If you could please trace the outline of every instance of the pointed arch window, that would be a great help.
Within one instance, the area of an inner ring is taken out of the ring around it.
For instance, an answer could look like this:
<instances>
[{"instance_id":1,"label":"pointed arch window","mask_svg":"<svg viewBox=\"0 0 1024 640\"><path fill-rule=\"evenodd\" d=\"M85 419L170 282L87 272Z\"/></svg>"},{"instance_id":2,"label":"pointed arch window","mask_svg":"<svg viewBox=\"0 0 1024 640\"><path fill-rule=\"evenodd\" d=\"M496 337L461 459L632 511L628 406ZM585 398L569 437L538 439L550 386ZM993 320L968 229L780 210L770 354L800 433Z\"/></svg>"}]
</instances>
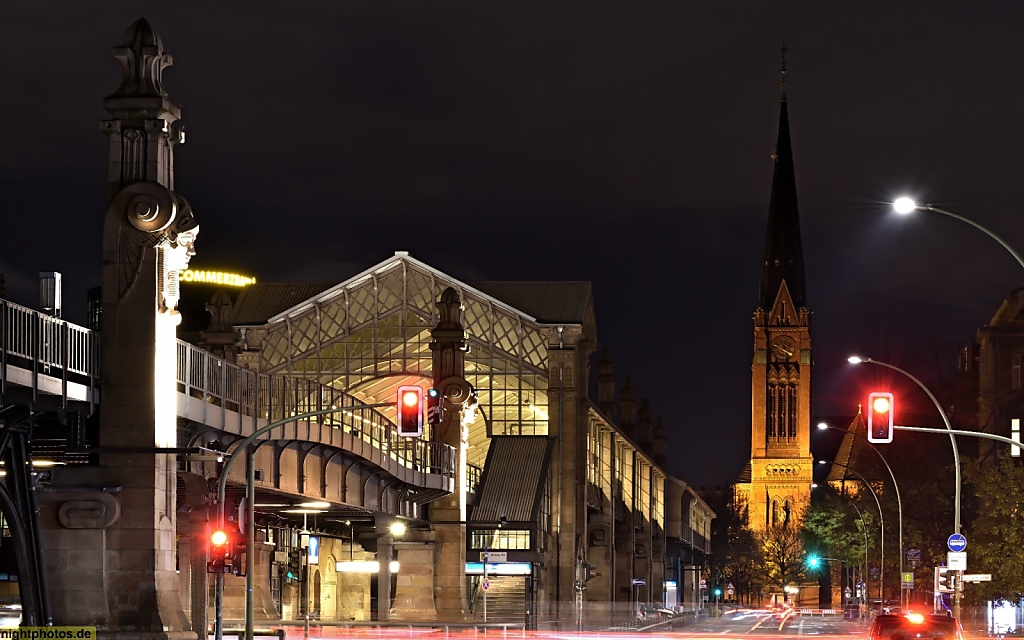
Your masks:
<instances>
[{"instance_id":1,"label":"pointed arch window","mask_svg":"<svg viewBox=\"0 0 1024 640\"><path fill-rule=\"evenodd\" d=\"M773 370L768 378L766 404L766 437L769 443L786 442L797 439L798 411L798 377L795 371L787 372L777 372Z\"/></svg>"}]
</instances>

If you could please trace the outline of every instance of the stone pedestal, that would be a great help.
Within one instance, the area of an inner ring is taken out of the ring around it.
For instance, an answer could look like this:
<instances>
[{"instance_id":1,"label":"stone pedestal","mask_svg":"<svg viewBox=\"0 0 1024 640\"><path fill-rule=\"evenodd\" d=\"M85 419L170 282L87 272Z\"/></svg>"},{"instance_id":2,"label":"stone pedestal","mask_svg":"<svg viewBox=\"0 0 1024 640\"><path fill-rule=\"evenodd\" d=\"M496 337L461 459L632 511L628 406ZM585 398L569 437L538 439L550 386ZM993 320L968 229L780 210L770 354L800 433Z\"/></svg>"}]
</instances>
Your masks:
<instances>
[{"instance_id":1,"label":"stone pedestal","mask_svg":"<svg viewBox=\"0 0 1024 640\"><path fill-rule=\"evenodd\" d=\"M423 542L396 542L394 546L399 564L396 593L392 607L392 620L432 622L438 619L434 601L434 542Z\"/></svg>"}]
</instances>

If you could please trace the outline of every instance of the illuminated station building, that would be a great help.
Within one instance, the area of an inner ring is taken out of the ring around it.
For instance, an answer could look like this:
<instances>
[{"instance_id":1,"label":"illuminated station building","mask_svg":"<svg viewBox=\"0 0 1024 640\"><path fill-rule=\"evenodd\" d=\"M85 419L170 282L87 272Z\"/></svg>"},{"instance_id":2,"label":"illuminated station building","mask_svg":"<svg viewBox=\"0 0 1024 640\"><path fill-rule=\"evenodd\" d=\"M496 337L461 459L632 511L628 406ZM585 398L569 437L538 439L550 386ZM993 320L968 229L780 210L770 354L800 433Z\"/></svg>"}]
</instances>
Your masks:
<instances>
[{"instance_id":1,"label":"illuminated station building","mask_svg":"<svg viewBox=\"0 0 1024 640\"><path fill-rule=\"evenodd\" d=\"M20 534L25 624L95 625L104 637L119 635L190 640L211 626L215 575L223 576L223 620L237 624L246 612L247 579L256 620L357 620L462 621L487 618L532 624L585 616L589 626L634 614L640 603L695 608L704 595L699 587L714 514L689 486L666 473L666 429L626 379L617 386L608 352L599 354L593 293L588 282L463 282L401 252L339 283L268 283L212 268L216 247L195 246L200 222L174 182L173 154L184 141L180 108L167 97L161 74L172 62L155 30L142 18L129 28L114 54L124 67L121 85L102 102L110 117L101 123L109 144L108 205L103 221L102 286L90 293L89 331L29 309L7 307L34 323L74 333L87 383L75 411L54 411L52 452L64 458L48 475L37 507L22 499L18 513L39 535ZM411 436L398 433L397 390L416 386L427 400ZM239 524L255 524L255 550L237 564ZM26 486L39 480L8 460L8 478ZM7 390L34 394L36 380L53 372L33 361L30 386ZM212 535L222 509L233 536ZM29 555L42 571L27 571ZM34 396L15 405L31 409ZM250 483L254 500L242 500Z\"/></svg>"},{"instance_id":2,"label":"illuminated station building","mask_svg":"<svg viewBox=\"0 0 1024 640\"><path fill-rule=\"evenodd\" d=\"M219 276L242 287L212 286L218 276L182 274L182 309L205 297L210 325L196 332L196 319L185 317L180 336L258 373L285 375L339 389L367 404L394 402L399 386L418 385L427 395L439 385L433 370L439 328L452 329L476 406L462 418L465 453L464 506L456 498L399 483L371 460L309 442L279 440L257 455L256 521L268 545L256 584L259 617L299 618L308 611L325 620L369 619L380 614L380 560L386 557L393 572L389 616L394 619L482 618L484 558L487 553L488 620L531 621L570 615L579 593L595 622L607 615L630 615L638 602L691 609L701 606L699 583L710 544L711 508L685 483L665 473L665 426L653 420L647 401L637 404L629 378L617 390L607 350L598 357L596 385L589 384L597 337L591 285L586 282L461 282L399 251L392 257L340 283L302 284L265 283L238 276ZM188 430L188 441L213 449L230 450L232 436L197 423ZM317 553L303 584L291 549L304 543L303 529L316 541ZM241 578L227 577L226 618L239 614ZM439 438L428 416L421 437L391 443L409 449ZM454 575L464 589L440 590L454 556L465 568ZM454 531L462 539L461 555L447 552L443 539ZM215 465L197 462L189 471L212 477ZM387 524L398 520L406 526L402 536L390 535ZM237 504L242 489L231 483L228 504ZM355 437L366 444L378 436L366 430ZM378 409L394 420L394 405Z\"/></svg>"}]
</instances>

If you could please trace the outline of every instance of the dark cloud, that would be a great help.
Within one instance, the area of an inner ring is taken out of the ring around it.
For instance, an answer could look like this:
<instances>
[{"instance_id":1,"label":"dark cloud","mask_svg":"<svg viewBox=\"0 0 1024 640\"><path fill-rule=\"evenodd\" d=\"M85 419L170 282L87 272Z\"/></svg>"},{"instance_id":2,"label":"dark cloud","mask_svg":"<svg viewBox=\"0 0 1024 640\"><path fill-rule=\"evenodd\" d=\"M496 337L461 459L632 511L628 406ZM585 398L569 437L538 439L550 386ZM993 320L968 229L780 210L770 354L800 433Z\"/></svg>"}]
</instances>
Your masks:
<instances>
[{"instance_id":1,"label":"dark cloud","mask_svg":"<svg viewBox=\"0 0 1024 640\"><path fill-rule=\"evenodd\" d=\"M63 271L68 316L84 319L84 290L98 282L100 222L105 204L106 154L100 98L116 89L121 71L109 52L130 22L145 14L176 61L165 77L172 100L181 103L189 142L177 151L177 186L202 216L197 263L236 266L265 280L339 280L401 249L462 279L590 279L594 283L601 343L612 350L619 376L629 373L669 428L678 453L671 470L700 484L731 481L748 455L751 332L766 219L778 102L779 46L788 46L790 110L815 342L815 411L829 416L853 412L864 391L864 373L847 371L844 358L853 350L912 363L933 344L968 340L1022 277L1017 264L992 241L967 225L935 215L895 220L884 203L903 190L969 215L1018 246L1024 246L1020 224L1020 111L1021 9L1014 3L976 6L950 1L893 3L874 0L856 3L740 3L478 2L24 3L8 8L0 29L0 195L0 260L11 298L32 303L37 271Z\"/></svg>"}]
</instances>

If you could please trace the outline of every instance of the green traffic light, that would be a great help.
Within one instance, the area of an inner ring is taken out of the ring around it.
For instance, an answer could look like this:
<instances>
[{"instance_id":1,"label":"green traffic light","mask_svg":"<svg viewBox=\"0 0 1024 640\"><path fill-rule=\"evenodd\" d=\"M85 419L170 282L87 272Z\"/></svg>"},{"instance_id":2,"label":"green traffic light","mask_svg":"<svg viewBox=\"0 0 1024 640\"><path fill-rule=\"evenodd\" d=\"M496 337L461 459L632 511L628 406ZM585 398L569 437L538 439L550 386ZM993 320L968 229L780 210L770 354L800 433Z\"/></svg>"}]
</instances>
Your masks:
<instances>
[{"instance_id":1,"label":"green traffic light","mask_svg":"<svg viewBox=\"0 0 1024 640\"><path fill-rule=\"evenodd\" d=\"M808 559L808 564L811 568L815 568L819 566L820 561L818 557L814 556L810 556Z\"/></svg>"},{"instance_id":2,"label":"green traffic light","mask_svg":"<svg viewBox=\"0 0 1024 640\"><path fill-rule=\"evenodd\" d=\"M717 597L721 595L722 591L720 588L716 588L714 591L714 595Z\"/></svg>"}]
</instances>

